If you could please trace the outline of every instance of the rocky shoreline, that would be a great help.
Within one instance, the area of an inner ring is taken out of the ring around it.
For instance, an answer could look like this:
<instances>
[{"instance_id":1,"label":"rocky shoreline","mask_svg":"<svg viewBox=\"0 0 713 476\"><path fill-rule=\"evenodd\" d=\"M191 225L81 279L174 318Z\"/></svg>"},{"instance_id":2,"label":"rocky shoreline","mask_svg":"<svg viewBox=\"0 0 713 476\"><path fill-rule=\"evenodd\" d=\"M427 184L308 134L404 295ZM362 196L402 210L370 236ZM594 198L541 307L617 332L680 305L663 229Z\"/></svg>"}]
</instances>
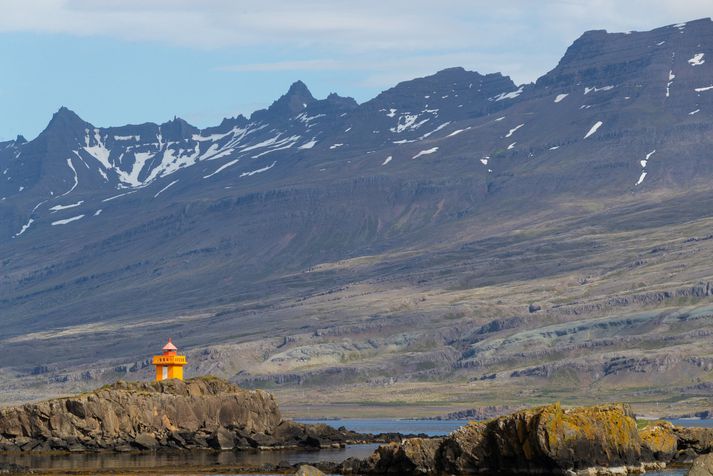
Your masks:
<instances>
[{"instance_id":1,"label":"rocky shoreline","mask_svg":"<svg viewBox=\"0 0 713 476\"><path fill-rule=\"evenodd\" d=\"M347 444L399 441L403 436L397 434L367 435L319 424L300 424L282 418L277 403L270 393L259 390L245 390L217 378L196 378L184 382L176 380L146 383L119 382L82 395L0 409L0 452L90 452L103 451L120 452L166 450L270 450L294 448L313 449L341 447Z\"/></svg>"},{"instance_id":2,"label":"rocky shoreline","mask_svg":"<svg viewBox=\"0 0 713 476\"><path fill-rule=\"evenodd\" d=\"M394 433L376 435L355 433L344 428L336 429L324 424L302 424L283 419L273 395L259 390L245 390L219 379L206 377L188 380L141 383L118 382L83 395L0 409L0 453L176 451L208 450L225 451L340 448L348 444L383 443L368 459L348 459L341 463L319 463L314 465L326 473L349 475L452 475L477 473L591 475L626 475L664 468L671 464L690 464L697 456L713 452L713 429L676 427L666 422L651 423L641 428L628 405L617 404L567 409L557 404L519 411L487 421L472 421L445 437L432 438ZM288 474L297 470L297 465L282 464L238 469L242 471ZM0 465L0 473L27 473L30 468Z\"/></svg>"}]
</instances>

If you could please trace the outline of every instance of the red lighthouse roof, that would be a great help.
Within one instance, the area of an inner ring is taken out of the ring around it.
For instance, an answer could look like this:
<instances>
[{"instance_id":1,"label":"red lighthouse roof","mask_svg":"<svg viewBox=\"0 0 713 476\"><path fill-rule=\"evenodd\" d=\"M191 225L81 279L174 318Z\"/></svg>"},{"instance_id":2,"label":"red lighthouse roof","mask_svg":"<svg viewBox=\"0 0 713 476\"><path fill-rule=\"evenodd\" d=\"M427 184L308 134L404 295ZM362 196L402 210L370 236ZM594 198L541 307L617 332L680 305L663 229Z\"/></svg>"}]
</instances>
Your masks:
<instances>
[{"instance_id":1,"label":"red lighthouse roof","mask_svg":"<svg viewBox=\"0 0 713 476\"><path fill-rule=\"evenodd\" d=\"M169 338L168 343L164 346L162 350L165 351L176 351L177 349L177 347L176 346L172 344L171 338Z\"/></svg>"}]
</instances>

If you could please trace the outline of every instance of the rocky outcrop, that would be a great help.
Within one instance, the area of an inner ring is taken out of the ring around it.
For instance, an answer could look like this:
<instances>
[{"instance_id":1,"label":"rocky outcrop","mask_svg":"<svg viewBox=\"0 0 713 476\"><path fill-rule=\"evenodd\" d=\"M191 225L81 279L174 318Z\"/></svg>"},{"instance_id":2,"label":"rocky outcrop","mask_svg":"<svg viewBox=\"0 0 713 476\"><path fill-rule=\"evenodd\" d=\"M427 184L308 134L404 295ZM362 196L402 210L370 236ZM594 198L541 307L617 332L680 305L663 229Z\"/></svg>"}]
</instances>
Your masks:
<instances>
[{"instance_id":1,"label":"rocky outcrop","mask_svg":"<svg viewBox=\"0 0 713 476\"><path fill-rule=\"evenodd\" d=\"M670 432L652 428L647 432L644 444L636 423L628 405L604 405L584 408L564 409L558 403L533 409L524 410L487 422L471 422L445 438L428 440L415 439L380 447L365 464L366 468L350 462L350 466L371 474L469 474L482 473L561 474L582 473L609 474L641 471L647 463L656 467L656 455L662 458L672 455L675 449L670 446ZM348 475L351 468L341 468Z\"/></svg>"},{"instance_id":2,"label":"rocky outcrop","mask_svg":"<svg viewBox=\"0 0 713 476\"><path fill-rule=\"evenodd\" d=\"M348 441L363 439L362 435L333 429L324 425L303 425L283 420L276 402L270 393L259 390L245 390L220 379L207 377L182 381L174 380L146 383L119 382L79 396L23 405L0 410L0 451L33 451L154 450L162 448L224 450L275 447L311 447L316 448L343 444Z\"/></svg>"},{"instance_id":3,"label":"rocky outcrop","mask_svg":"<svg viewBox=\"0 0 713 476\"><path fill-rule=\"evenodd\" d=\"M695 428L673 427L672 430L677 439L677 453L674 460L680 463L690 463L699 455L713 452L713 428Z\"/></svg>"}]
</instances>

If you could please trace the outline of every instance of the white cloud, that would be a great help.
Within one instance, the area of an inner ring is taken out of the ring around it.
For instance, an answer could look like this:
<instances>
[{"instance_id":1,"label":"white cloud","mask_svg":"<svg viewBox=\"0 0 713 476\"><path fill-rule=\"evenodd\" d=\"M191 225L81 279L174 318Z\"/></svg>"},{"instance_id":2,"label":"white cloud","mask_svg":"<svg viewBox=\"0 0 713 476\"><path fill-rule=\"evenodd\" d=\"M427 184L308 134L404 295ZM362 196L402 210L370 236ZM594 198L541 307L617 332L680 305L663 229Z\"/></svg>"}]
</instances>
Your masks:
<instances>
[{"instance_id":1,"label":"white cloud","mask_svg":"<svg viewBox=\"0 0 713 476\"><path fill-rule=\"evenodd\" d=\"M527 0L440 0L358 0L192 0L4 0L0 9L0 32L35 32L116 38L128 41L151 41L175 46L201 49L248 48L258 52L263 48L283 49L285 56L278 61L229 66L224 69L244 72L267 71L353 69L352 59L370 73L374 83L390 73L382 67L368 67L369 59L378 63L406 62L406 71L424 70L430 72L439 67L461 65L483 72L502 71L520 81L530 81L554 66L566 47L585 30L605 28L611 31L641 30L709 15L710 0L568 0L531 1ZM316 56L336 59L293 60L297 53L308 58ZM442 63L449 57L460 62Z\"/></svg>"}]
</instances>

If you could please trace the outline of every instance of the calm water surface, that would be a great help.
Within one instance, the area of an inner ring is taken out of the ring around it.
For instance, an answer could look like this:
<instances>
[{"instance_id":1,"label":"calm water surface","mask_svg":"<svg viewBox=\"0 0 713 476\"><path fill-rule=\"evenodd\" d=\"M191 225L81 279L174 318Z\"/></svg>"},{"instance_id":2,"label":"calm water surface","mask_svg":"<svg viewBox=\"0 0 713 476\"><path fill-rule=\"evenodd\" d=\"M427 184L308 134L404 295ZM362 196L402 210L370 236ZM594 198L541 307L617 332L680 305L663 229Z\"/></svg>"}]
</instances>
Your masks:
<instances>
[{"instance_id":1,"label":"calm water surface","mask_svg":"<svg viewBox=\"0 0 713 476\"><path fill-rule=\"evenodd\" d=\"M312 424L323 423L336 428L343 426L349 430L364 433L383 433L396 432L404 434L425 434L429 436L440 436L445 435L466 424L469 420L445 420L441 421L433 420L402 420L368 419L320 420L305 420L297 419L296 422Z\"/></svg>"},{"instance_id":2,"label":"calm water surface","mask_svg":"<svg viewBox=\"0 0 713 476\"><path fill-rule=\"evenodd\" d=\"M340 462L350 457L365 458L372 454L377 445L351 445L346 448L316 451L289 450L281 451L245 452L209 452L126 454L91 454L45 455L20 454L14 455L0 455L0 462L17 464L30 467L39 473L46 472L57 475L67 472L83 471L90 473L94 471L99 472L142 471L155 470L157 474L171 474L171 468L209 467L218 469L222 466L255 466L267 463L274 464L285 462L291 464L323 461ZM337 428L343 426L350 430L365 433L376 433L397 432L407 434L426 434L430 436L438 436L445 435L466 423L466 420L439 421L429 420L343 419L345 420L295 420L306 423L324 423ZM694 426L713 427L713 421L691 420L671 420L674 424L682 426ZM648 472L649 476L684 476L686 469L674 469L661 472ZM211 475L221 474L229 476L235 473L217 473L212 470Z\"/></svg>"}]
</instances>

